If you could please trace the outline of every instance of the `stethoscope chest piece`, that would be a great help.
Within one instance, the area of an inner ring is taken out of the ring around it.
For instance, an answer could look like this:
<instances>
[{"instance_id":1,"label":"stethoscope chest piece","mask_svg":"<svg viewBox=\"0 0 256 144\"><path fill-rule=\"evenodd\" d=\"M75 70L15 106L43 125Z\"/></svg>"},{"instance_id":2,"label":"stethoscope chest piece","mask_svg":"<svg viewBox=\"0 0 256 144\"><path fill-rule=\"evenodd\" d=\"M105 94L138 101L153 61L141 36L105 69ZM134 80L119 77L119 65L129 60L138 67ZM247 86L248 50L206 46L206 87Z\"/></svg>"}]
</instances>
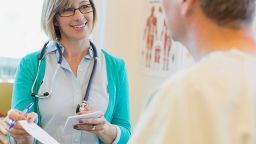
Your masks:
<instances>
[{"instance_id":1,"label":"stethoscope chest piece","mask_svg":"<svg viewBox=\"0 0 256 144\"><path fill-rule=\"evenodd\" d=\"M88 106L87 102L85 101L83 101L81 105L79 104L78 104L76 109L76 113L78 113L82 111L85 111L87 106Z\"/></svg>"}]
</instances>

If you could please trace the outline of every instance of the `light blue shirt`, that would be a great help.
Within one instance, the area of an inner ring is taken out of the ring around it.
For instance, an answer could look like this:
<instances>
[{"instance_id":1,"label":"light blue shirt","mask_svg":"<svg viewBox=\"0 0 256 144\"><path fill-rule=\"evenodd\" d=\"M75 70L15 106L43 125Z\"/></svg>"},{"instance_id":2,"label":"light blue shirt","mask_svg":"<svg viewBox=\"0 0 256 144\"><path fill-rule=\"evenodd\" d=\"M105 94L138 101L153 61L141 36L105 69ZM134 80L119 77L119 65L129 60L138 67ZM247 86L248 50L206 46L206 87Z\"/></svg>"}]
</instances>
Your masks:
<instances>
[{"instance_id":1,"label":"light blue shirt","mask_svg":"<svg viewBox=\"0 0 256 144\"><path fill-rule=\"evenodd\" d=\"M65 135L62 133L67 117L70 116L75 115L77 104L81 104L85 94L87 86L91 73L93 65L93 55L92 50L93 49L89 48L89 54L83 58L78 66L77 72L77 76L74 75L69 65L64 57L60 66L58 70L55 78L53 78L54 73L57 67L57 63L59 56L56 45L53 42L49 44L45 55L46 59L46 65L45 74L42 85L39 90L39 95L47 91L48 92L52 90L52 94L49 98L45 99L39 99L39 107L42 118L41 121L42 128L57 140L61 143L70 144L75 144L86 143L95 144L100 143L96 135L92 133L86 132L78 132L71 135ZM88 99L89 110L96 111L100 111L105 113L107 109L109 101L107 74L106 69L106 64L104 56L100 49L97 49L98 56L99 58L95 74ZM118 133L114 143L117 143L120 137L121 133L120 129L116 126ZM62 48L62 53L64 52L64 48Z\"/></svg>"}]
</instances>

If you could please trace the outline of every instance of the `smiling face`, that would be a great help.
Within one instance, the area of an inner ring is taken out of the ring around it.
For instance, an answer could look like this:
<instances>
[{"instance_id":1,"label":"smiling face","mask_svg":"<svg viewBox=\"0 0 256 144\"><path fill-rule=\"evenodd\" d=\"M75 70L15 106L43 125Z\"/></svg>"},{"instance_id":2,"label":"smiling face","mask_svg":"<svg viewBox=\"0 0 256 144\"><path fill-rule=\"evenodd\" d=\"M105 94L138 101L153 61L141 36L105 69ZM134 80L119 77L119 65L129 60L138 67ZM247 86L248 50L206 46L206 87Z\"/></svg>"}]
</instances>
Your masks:
<instances>
[{"instance_id":1,"label":"smiling face","mask_svg":"<svg viewBox=\"0 0 256 144\"><path fill-rule=\"evenodd\" d=\"M85 7L90 5L91 4L89 0L72 0L71 5L70 7L67 7L60 9L59 13L56 14L56 21L55 26L57 26L58 27L60 31L61 39L76 40L81 40L88 39L88 41L93 28L93 22L94 24L93 17L93 11L89 11L88 13L81 13ZM66 16L62 15L62 13L70 11L72 11L72 9L76 9L74 15L68 16Z\"/></svg>"}]
</instances>

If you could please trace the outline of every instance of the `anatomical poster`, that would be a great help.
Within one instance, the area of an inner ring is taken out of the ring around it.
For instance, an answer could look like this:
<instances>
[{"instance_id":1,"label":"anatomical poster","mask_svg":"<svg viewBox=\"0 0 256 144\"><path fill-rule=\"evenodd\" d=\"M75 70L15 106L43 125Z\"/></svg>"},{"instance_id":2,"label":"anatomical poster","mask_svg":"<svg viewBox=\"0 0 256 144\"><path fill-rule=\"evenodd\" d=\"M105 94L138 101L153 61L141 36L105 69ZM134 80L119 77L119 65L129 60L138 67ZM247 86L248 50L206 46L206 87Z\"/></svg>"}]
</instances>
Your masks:
<instances>
[{"instance_id":1,"label":"anatomical poster","mask_svg":"<svg viewBox=\"0 0 256 144\"><path fill-rule=\"evenodd\" d=\"M141 55L142 69L146 74L154 76L159 76L164 77L168 76L177 71L177 70L184 61L182 60L184 51L184 46L178 43L173 41L170 35L167 25L163 8L160 0L147 0L145 7L145 14L143 24L142 44Z\"/></svg>"},{"instance_id":2,"label":"anatomical poster","mask_svg":"<svg viewBox=\"0 0 256 144\"><path fill-rule=\"evenodd\" d=\"M148 0L145 9L145 18L143 23L144 27L143 32L142 48L143 47L141 52L142 64L144 72L151 75L162 76L168 75L170 73L176 70L177 62L177 54L176 56L177 51L173 45L171 37L167 28L167 25L165 20L165 16L162 5L161 4L159 0Z\"/></svg>"}]
</instances>

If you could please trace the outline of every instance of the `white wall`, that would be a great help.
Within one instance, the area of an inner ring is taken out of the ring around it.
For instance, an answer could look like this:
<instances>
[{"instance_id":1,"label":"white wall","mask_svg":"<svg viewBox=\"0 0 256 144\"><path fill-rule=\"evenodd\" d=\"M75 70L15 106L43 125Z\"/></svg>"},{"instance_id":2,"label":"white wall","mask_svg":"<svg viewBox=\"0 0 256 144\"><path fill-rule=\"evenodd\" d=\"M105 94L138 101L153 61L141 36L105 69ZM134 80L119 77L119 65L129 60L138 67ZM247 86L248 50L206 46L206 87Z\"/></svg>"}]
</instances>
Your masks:
<instances>
[{"instance_id":1,"label":"white wall","mask_svg":"<svg viewBox=\"0 0 256 144\"><path fill-rule=\"evenodd\" d=\"M106 1L104 0L96 0L94 1L96 6L97 12L97 17L98 17L96 21L95 28L94 26L93 32L91 36L94 43L97 47L103 48L104 44L104 38L105 26L106 10Z\"/></svg>"},{"instance_id":2,"label":"white wall","mask_svg":"<svg viewBox=\"0 0 256 144\"><path fill-rule=\"evenodd\" d=\"M47 39L47 38L41 29L41 25L40 21L41 15L41 9L43 0L28 0L24 1L16 0L9 1L1 1L2 6L0 10L0 21L1 19L0 28L0 40L1 44L0 53L0 57L5 57L20 58L33 51L41 49L43 44Z\"/></svg>"},{"instance_id":3,"label":"white wall","mask_svg":"<svg viewBox=\"0 0 256 144\"><path fill-rule=\"evenodd\" d=\"M28 0L24 1L16 0L10 1L5 1L1 4L6 5L0 9L0 17L1 21L0 26L0 38L1 44L0 53L0 57L5 57L20 58L31 52L41 49L43 45L48 39L44 33L41 28L41 15L43 0ZM98 47L103 47L104 35L101 33L104 33L105 17L105 0L94 0L98 11L98 16L102 17L98 21L94 30L92 37L93 40Z\"/></svg>"},{"instance_id":4,"label":"white wall","mask_svg":"<svg viewBox=\"0 0 256 144\"><path fill-rule=\"evenodd\" d=\"M128 72L130 88L130 94L131 98L130 100L131 104L132 122L134 123L138 116L139 105L141 102L142 97L141 96L141 90L140 86L142 82L141 81L140 75L138 75L139 71L139 56L141 33L142 26L141 21L143 17L143 10L144 6L143 5L144 1L139 0L108 0L106 4L106 20L105 25L106 23L105 29L106 27L105 41L104 45L106 50L107 50L114 55L124 59L125 60Z\"/></svg>"}]
</instances>

